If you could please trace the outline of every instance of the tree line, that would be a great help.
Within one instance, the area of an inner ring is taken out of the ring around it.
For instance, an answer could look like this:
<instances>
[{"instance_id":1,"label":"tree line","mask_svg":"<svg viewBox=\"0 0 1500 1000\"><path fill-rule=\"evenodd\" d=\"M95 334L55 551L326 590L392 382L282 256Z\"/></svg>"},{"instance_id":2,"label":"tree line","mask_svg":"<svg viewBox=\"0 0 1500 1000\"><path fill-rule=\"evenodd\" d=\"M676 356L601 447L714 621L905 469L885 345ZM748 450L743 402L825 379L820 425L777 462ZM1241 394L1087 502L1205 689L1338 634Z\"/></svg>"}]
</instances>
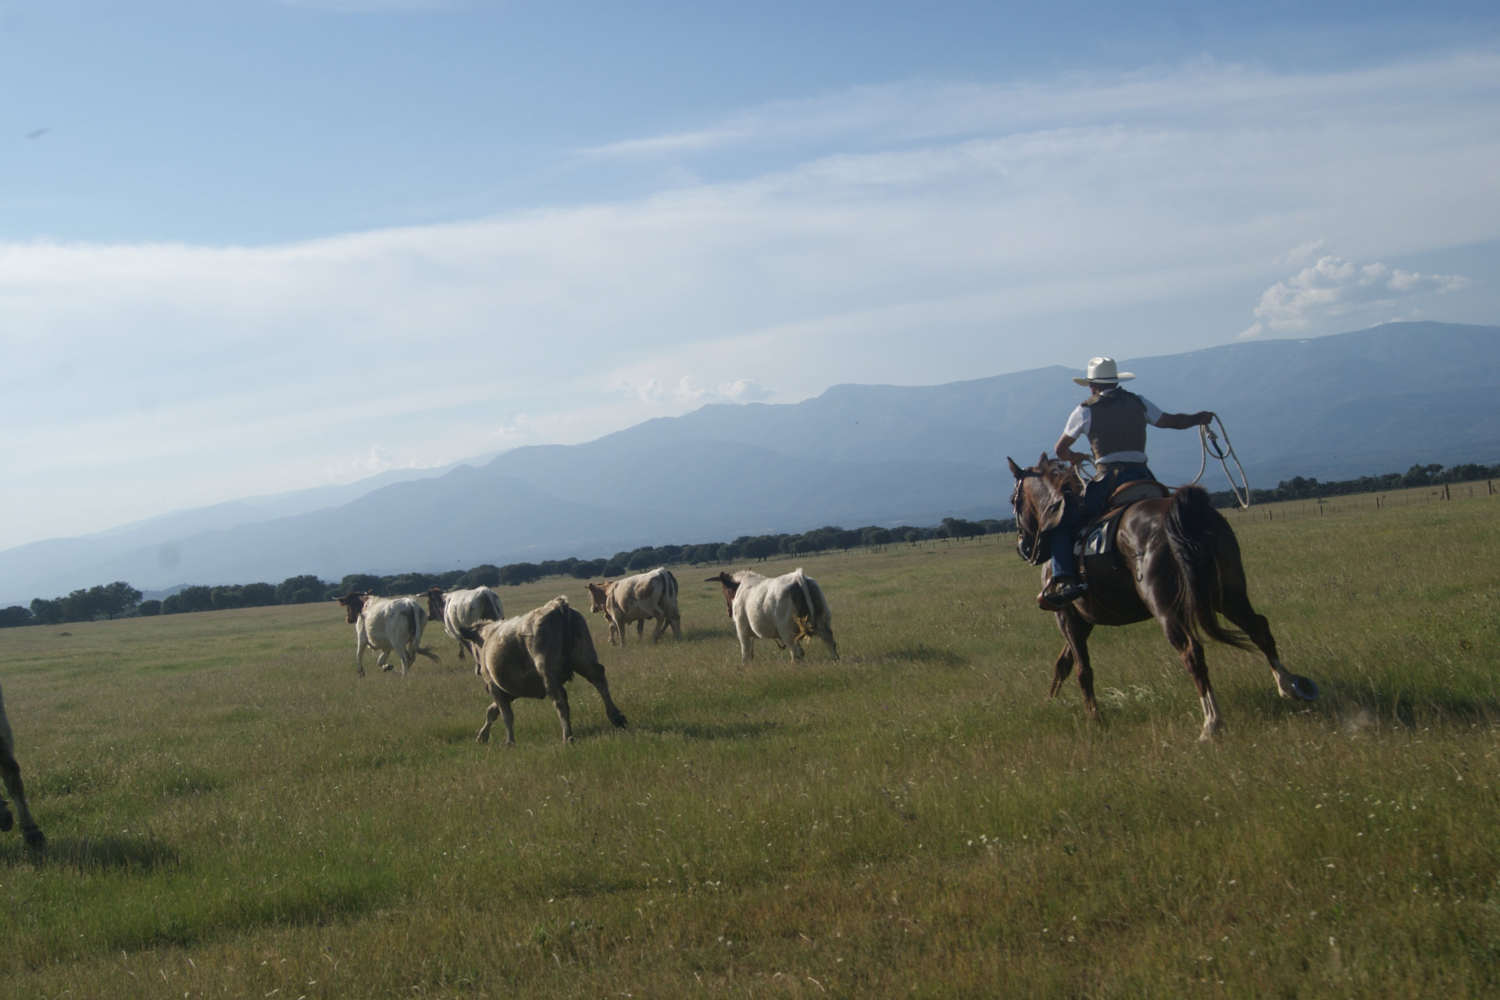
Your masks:
<instances>
[{"instance_id":1,"label":"tree line","mask_svg":"<svg viewBox=\"0 0 1500 1000\"><path fill-rule=\"evenodd\" d=\"M935 526L866 527L854 529L826 526L798 534L745 535L731 541L680 545L644 546L607 557L477 565L469 569L432 573L412 572L393 575L349 574L334 583L309 574L291 577L278 584L260 582L240 585L190 585L164 598L142 600L142 593L123 581L81 590L54 599L35 598L28 608L17 605L0 610L0 628L239 608L319 602L359 590L382 596L421 594L432 587L449 589L526 584L550 576L566 576L582 580L610 578L667 564L688 563L705 564L752 560L763 561L771 557L952 538L961 539L1012 530L1012 522L992 519L973 521L950 516Z\"/></svg>"},{"instance_id":2,"label":"tree line","mask_svg":"<svg viewBox=\"0 0 1500 1000\"><path fill-rule=\"evenodd\" d=\"M449 589L526 584L550 576L566 576L582 580L611 578L668 564L722 564L863 547L873 548L943 539L963 540L981 535L1013 532L1012 519L969 520L948 516L935 526L862 527L854 529L826 526L798 534L743 535L732 541L638 547L606 558L549 560L498 565L488 564L440 573L350 574L335 583L310 575L293 576L278 584L262 583L212 586L192 585L161 599L142 600L142 593L123 581L76 590L56 599L35 598L28 608L17 605L0 609L0 628L250 607L320 602L358 590L384 596L418 594L434 586ZM1269 503L1500 478L1500 467L1469 463L1447 467L1434 464L1414 465L1406 472L1327 483L1300 476L1281 481L1274 489L1251 489L1252 503ZM1209 494L1216 506L1230 506L1237 501L1227 489Z\"/></svg>"}]
</instances>

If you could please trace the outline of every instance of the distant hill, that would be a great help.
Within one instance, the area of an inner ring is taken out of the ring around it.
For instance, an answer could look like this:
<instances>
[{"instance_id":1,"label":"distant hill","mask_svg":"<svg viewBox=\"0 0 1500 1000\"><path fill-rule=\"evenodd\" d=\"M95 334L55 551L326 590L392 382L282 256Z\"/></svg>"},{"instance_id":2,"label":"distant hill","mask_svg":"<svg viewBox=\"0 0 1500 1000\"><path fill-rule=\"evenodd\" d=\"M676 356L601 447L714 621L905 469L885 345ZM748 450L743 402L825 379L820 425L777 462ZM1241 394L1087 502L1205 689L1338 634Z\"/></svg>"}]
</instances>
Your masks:
<instances>
[{"instance_id":1,"label":"distant hill","mask_svg":"<svg viewBox=\"0 0 1500 1000\"><path fill-rule=\"evenodd\" d=\"M122 579L141 589L162 589L183 583L275 582L303 572L334 580L353 572L429 571L550 558L605 556L642 545L727 540L743 534L802 531L823 525L933 524L945 517L1008 516L1007 454L1027 464L1055 443L1067 412L1082 396L1070 369L1054 367L935 386L838 385L801 404L709 405L682 417L655 419L581 445L528 447L417 479L371 481L326 491L305 491L168 515L90 537L43 542L0 552L1 605ZM1405 470L1416 463L1500 462L1500 377L1488 362L1500 346L1500 327L1405 322L1314 339L1249 341L1177 355L1120 360L1140 377L1130 386L1170 411L1218 411L1253 486L1267 487L1298 474L1329 481ZM1165 482L1184 483L1197 473L1202 455L1196 432L1151 431L1152 466ZM1206 486L1225 487L1216 464L1205 475Z\"/></svg>"}]
</instances>

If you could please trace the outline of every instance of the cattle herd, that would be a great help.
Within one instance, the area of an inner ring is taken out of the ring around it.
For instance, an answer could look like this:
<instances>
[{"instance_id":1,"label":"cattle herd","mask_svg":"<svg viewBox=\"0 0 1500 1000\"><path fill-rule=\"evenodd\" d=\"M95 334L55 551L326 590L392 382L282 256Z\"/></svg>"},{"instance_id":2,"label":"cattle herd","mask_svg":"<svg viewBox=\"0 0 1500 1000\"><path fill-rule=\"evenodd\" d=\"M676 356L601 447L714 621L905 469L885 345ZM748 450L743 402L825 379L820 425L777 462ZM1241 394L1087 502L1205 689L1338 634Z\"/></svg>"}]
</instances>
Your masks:
<instances>
[{"instance_id":1,"label":"cattle herd","mask_svg":"<svg viewBox=\"0 0 1500 1000\"><path fill-rule=\"evenodd\" d=\"M365 650L375 650L382 670L393 670L393 653L405 675L417 655L437 658L421 641L428 618L441 621L445 632L459 644L461 657L474 660L475 669L492 701L476 740L487 743L495 719L503 719L507 745L514 745L512 702L518 698L552 699L565 741L573 740L565 683L576 674L590 682L599 693L611 723L622 728L627 722L613 701L585 617L562 595L524 614L506 619L499 596L488 587L447 591L434 587L426 593L426 607L415 597L379 597L359 591L336 598L355 630L355 667L361 677ZM704 582L719 583L739 641L742 663L752 659L754 638L771 639L790 651L794 662L803 658L802 640L818 636L838 659L829 605L819 585L800 568L772 579L750 571L720 573ZM676 639L681 637L677 579L668 569L662 568L602 583L587 583L592 612L604 614L611 644L626 645L626 627L634 622L638 637L643 639L645 622L654 620L653 643L670 627Z\"/></svg>"}]
</instances>

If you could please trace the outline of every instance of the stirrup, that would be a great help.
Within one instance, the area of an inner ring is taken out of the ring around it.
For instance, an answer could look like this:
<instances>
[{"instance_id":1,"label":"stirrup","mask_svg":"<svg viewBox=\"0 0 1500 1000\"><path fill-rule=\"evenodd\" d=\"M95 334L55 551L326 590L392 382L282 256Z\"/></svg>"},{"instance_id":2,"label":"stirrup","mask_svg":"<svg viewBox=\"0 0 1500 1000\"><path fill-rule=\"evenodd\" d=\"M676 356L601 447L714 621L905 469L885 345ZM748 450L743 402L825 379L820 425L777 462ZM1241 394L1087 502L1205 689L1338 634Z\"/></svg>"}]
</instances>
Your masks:
<instances>
[{"instance_id":1,"label":"stirrup","mask_svg":"<svg viewBox=\"0 0 1500 1000\"><path fill-rule=\"evenodd\" d=\"M1054 587L1052 580L1038 595L1037 602L1040 608L1049 611L1058 611L1087 592L1087 585L1073 578L1065 585Z\"/></svg>"}]
</instances>

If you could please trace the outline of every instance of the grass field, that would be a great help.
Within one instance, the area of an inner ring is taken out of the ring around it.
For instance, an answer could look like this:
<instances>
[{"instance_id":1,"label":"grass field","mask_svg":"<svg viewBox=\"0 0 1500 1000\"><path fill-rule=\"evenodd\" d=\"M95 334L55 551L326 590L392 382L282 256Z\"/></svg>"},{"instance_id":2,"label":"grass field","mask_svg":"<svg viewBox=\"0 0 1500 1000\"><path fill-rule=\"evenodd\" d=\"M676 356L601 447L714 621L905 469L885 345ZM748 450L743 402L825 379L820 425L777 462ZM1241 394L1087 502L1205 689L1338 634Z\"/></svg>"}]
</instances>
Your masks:
<instances>
[{"instance_id":1,"label":"grass field","mask_svg":"<svg viewBox=\"0 0 1500 1000\"><path fill-rule=\"evenodd\" d=\"M1235 514L1253 599L1271 621L1288 667L1319 682L1324 696L1312 706L1279 700L1259 656L1215 645L1208 657L1227 731L1216 744L1198 744L1201 715L1191 683L1154 625L1097 631L1092 646L1105 723L1088 723L1075 685L1044 700L1059 641L1051 617L1035 610L1036 572L1015 557L1011 536L766 562L763 572L804 565L829 594L843 661L814 643L800 667L766 642L743 668L717 586L698 582L720 567L681 567L684 639L610 649L592 617L615 697L632 727L615 732L586 683L570 686L577 743L564 747L550 704L518 702L516 748L474 743L488 700L439 628L426 635L444 663L355 678L352 631L334 603L0 631L0 674L33 807L50 843L37 857L12 833L0 836L0 995L22 997L726 997L993 996L1479 997L1500 991L1500 501L1482 491L1445 502L1301 504ZM554 579L501 592L512 615L561 592L586 608L582 582Z\"/></svg>"}]
</instances>

